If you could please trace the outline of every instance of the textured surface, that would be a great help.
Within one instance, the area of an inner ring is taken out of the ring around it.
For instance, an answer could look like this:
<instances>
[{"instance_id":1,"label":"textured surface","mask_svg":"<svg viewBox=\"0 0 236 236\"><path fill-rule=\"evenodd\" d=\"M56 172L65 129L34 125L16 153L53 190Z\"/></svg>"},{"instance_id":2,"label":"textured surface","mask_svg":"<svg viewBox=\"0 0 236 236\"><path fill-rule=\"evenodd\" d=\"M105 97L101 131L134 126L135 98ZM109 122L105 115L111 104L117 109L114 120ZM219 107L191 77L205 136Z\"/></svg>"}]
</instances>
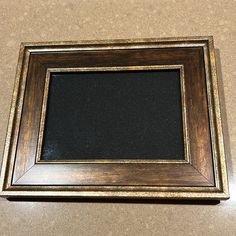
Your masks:
<instances>
[{"instance_id":1,"label":"textured surface","mask_svg":"<svg viewBox=\"0 0 236 236\"><path fill-rule=\"evenodd\" d=\"M181 36L196 35L213 35L215 40L215 47L221 49L217 51L217 60L224 127L228 168L230 183L231 199L217 205L185 204L134 204L103 203L21 202L7 202L1 198L0 203L0 225L1 235L138 235L235 235L236 227L236 154L236 97L235 93L236 85L235 74L236 48L236 20L235 16L236 2L231 0L167 1L154 1L148 0L133 1L129 0L125 1L94 1L90 0L84 1L42 1L30 0L26 1L0 0L0 54L1 58L0 65L0 79L1 83L0 90L0 150L2 154L6 130L19 47L20 41L36 41L98 39Z\"/></svg>"},{"instance_id":2,"label":"textured surface","mask_svg":"<svg viewBox=\"0 0 236 236\"><path fill-rule=\"evenodd\" d=\"M184 159L183 136L183 132L181 110L181 103L179 70L174 70L170 71L109 72L83 73L62 73L52 75L50 82L49 95L42 153L42 159L46 160L65 159L133 159L141 158L144 159Z\"/></svg>"}]
</instances>

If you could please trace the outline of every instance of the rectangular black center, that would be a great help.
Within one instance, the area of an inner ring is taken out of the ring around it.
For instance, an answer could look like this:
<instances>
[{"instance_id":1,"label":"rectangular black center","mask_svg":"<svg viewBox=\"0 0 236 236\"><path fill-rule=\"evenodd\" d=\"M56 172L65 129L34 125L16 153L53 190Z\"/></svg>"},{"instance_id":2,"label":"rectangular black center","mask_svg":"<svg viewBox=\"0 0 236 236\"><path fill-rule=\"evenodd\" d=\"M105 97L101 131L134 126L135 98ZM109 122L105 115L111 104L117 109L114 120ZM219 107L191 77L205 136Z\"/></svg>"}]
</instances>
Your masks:
<instances>
[{"instance_id":1,"label":"rectangular black center","mask_svg":"<svg viewBox=\"0 0 236 236\"><path fill-rule=\"evenodd\" d=\"M57 73L51 74L43 141L41 159L46 160L69 160L92 159L151 159L184 160L184 154L183 127L182 120L180 78L180 70L171 70L135 71Z\"/></svg>"}]
</instances>

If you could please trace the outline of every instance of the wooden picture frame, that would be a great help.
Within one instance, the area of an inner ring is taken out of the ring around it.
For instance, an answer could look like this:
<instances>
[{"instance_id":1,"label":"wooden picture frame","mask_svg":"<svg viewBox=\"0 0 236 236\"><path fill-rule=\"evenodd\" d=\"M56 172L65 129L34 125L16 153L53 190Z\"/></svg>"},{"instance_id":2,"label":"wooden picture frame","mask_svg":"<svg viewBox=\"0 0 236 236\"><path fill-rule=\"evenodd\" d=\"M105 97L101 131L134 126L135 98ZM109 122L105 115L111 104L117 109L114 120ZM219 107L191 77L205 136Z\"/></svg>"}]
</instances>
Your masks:
<instances>
[{"instance_id":1,"label":"wooden picture frame","mask_svg":"<svg viewBox=\"0 0 236 236\"><path fill-rule=\"evenodd\" d=\"M21 46L12 103L1 174L1 196L8 198L23 197L66 197L125 198L157 198L180 199L229 199L223 139L218 92L213 41L213 37L187 37L185 38L176 38L129 40L33 43L22 43ZM132 159L127 158L107 159L51 160L41 160L42 144L44 138L45 118L47 114L47 102L49 91L49 85L52 73L91 72L144 71L173 70L180 70L180 81L184 152L184 160L173 160L140 158Z\"/></svg>"}]
</instances>

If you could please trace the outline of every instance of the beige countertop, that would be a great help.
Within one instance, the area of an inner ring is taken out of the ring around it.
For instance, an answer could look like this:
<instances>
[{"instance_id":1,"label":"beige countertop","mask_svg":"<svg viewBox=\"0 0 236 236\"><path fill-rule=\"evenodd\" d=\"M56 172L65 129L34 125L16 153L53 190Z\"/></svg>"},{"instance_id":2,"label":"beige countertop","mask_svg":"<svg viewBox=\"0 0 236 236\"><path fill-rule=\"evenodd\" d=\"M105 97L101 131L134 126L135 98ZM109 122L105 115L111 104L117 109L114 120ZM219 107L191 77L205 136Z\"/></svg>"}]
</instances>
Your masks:
<instances>
[{"instance_id":1,"label":"beige countertop","mask_svg":"<svg viewBox=\"0 0 236 236\"><path fill-rule=\"evenodd\" d=\"M0 198L0 235L223 235L236 235L236 91L236 16L236 0L192 0L180 1L137 0L79 0L53 0L49 1L29 0L0 0L0 123L0 151L2 156L13 87L20 42L29 41L89 40L102 39L166 37L186 36L213 35L217 50L217 60L225 138L231 198L216 205L198 203L194 204L148 203L110 203L88 202L9 202Z\"/></svg>"}]
</instances>

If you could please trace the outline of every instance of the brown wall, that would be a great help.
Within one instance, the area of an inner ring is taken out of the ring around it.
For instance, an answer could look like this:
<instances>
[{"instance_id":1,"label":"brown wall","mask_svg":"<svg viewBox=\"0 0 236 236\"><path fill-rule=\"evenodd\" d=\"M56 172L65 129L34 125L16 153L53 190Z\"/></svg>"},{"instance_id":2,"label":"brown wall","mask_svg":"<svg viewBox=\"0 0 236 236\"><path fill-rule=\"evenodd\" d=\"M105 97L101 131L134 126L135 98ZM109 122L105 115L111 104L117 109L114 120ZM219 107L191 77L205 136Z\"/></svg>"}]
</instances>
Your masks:
<instances>
[{"instance_id":1,"label":"brown wall","mask_svg":"<svg viewBox=\"0 0 236 236\"><path fill-rule=\"evenodd\" d=\"M227 160L230 183L231 199L217 205L189 204L160 204L88 203L78 203L23 202L8 202L2 199L0 201L0 235L7 235L223 235L236 235L236 112L236 70L235 66L236 58L236 2L232 0L190 0L186 1L176 0L163 1L153 0L82 0L45 1L35 0L0 0L0 151L2 156L5 135L6 131L19 47L20 41L35 41L68 40L160 37L199 35L214 35L215 45L218 49L217 55L224 126L227 155Z\"/></svg>"}]
</instances>

